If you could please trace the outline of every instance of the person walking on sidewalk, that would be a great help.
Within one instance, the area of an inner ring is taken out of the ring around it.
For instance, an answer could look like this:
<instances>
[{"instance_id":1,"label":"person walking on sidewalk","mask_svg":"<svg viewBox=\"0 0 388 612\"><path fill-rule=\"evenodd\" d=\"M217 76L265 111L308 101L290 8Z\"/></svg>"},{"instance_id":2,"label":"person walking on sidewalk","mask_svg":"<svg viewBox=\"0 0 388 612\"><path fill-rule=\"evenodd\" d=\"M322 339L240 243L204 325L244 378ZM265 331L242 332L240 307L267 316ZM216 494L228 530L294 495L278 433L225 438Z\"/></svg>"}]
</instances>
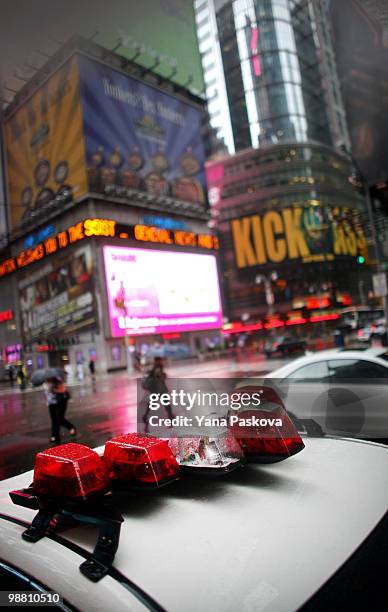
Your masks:
<instances>
[{"instance_id":1,"label":"person walking on sidewalk","mask_svg":"<svg viewBox=\"0 0 388 612\"><path fill-rule=\"evenodd\" d=\"M94 359L91 358L89 362L89 368L90 374L93 380L95 377L95 363Z\"/></svg>"},{"instance_id":2,"label":"person walking on sidewalk","mask_svg":"<svg viewBox=\"0 0 388 612\"><path fill-rule=\"evenodd\" d=\"M47 381L46 392L47 401L51 420L51 433L50 442L55 443L60 443L61 439L60 428L64 427L69 430L70 436L76 436L77 431L74 425L69 421L65 417L68 402L70 395L65 386L63 381L54 378Z\"/></svg>"}]
</instances>

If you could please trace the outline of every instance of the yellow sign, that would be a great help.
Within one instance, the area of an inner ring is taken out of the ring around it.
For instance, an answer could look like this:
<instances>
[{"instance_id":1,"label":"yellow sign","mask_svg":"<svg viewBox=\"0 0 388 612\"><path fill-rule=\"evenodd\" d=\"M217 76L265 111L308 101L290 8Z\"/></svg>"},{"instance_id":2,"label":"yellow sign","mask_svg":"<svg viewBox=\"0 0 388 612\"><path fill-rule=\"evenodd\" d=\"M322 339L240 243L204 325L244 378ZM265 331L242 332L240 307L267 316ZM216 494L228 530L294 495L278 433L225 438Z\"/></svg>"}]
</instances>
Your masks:
<instances>
[{"instance_id":1,"label":"yellow sign","mask_svg":"<svg viewBox=\"0 0 388 612\"><path fill-rule=\"evenodd\" d=\"M28 100L6 121L5 131L11 228L15 228L24 219L33 219L34 212L52 202L79 200L87 191L87 181L81 107L80 102L78 69L75 56L65 64Z\"/></svg>"},{"instance_id":2,"label":"yellow sign","mask_svg":"<svg viewBox=\"0 0 388 612\"><path fill-rule=\"evenodd\" d=\"M363 230L357 219L358 211L334 209L340 212L334 213L329 209L286 208L278 211L271 210L261 215L256 215L235 219L231 223L231 229L237 266L242 268L270 263L280 263L286 260L300 260L305 263L333 260L336 256L350 256L354 257L360 254L367 258L367 247Z\"/></svg>"}]
</instances>

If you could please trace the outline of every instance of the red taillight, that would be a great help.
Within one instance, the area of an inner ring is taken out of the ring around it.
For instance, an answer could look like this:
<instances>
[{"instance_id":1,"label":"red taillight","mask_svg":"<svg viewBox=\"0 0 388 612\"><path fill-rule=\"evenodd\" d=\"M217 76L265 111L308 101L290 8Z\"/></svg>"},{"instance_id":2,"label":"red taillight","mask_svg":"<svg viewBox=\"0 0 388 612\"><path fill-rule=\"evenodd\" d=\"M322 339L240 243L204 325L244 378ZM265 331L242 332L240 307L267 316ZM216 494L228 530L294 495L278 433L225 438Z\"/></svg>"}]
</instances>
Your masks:
<instances>
[{"instance_id":1,"label":"red taillight","mask_svg":"<svg viewBox=\"0 0 388 612\"><path fill-rule=\"evenodd\" d=\"M149 436L142 436L135 434L127 434L114 438L106 443L103 460L113 484L130 484L146 486L161 486L178 477L179 473L179 466L166 441Z\"/></svg>"},{"instance_id":2,"label":"red taillight","mask_svg":"<svg viewBox=\"0 0 388 612\"><path fill-rule=\"evenodd\" d=\"M74 443L70 443L45 450L36 454L33 487L35 494L70 499L86 499L89 495L102 492L107 489L107 483L106 472L101 459L97 453L84 445Z\"/></svg>"},{"instance_id":3,"label":"red taillight","mask_svg":"<svg viewBox=\"0 0 388 612\"><path fill-rule=\"evenodd\" d=\"M358 337L362 337L363 335L363 330L359 329L357 333Z\"/></svg>"},{"instance_id":4,"label":"red taillight","mask_svg":"<svg viewBox=\"0 0 388 612\"><path fill-rule=\"evenodd\" d=\"M271 463L283 460L299 452L304 448L304 444L295 427L290 419L276 390L270 387L253 387L238 388L238 393L258 393L260 397L260 406L256 409L241 410L231 416L229 428L237 440L248 460L263 463Z\"/></svg>"}]
</instances>

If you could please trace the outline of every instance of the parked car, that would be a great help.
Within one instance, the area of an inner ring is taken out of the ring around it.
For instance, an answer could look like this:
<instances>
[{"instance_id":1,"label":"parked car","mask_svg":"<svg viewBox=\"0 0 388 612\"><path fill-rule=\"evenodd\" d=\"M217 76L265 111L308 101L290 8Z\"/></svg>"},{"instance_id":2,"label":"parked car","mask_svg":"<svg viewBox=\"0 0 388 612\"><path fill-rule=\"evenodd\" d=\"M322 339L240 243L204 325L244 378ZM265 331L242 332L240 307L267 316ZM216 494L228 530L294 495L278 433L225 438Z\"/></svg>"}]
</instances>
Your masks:
<instances>
[{"instance_id":1,"label":"parked car","mask_svg":"<svg viewBox=\"0 0 388 612\"><path fill-rule=\"evenodd\" d=\"M343 435L367 439L388 440L388 362L386 358L386 349L380 348L363 351L344 349L329 350L303 356L274 371L267 375L277 387L283 399L286 409L300 418L314 418L327 434Z\"/></svg>"},{"instance_id":2,"label":"parked car","mask_svg":"<svg viewBox=\"0 0 388 612\"><path fill-rule=\"evenodd\" d=\"M377 339L382 340L386 334L386 330L385 319L379 319L374 322L370 323L363 327L358 330L356 335L355 335L354 339L360 342L370 343L373 339Z\"/></svg>"},{"instance_id":3,"label":"parked car","mask_svg":"<svg viewBox=\"0 0 388 612\"><path fill-rule=\"evenodd\" d=\"M139 612L143 610L177 612L232 612L236 610L276 612L313 612L331 610L360 609L380 610L386 591L386 552L383 545L387 532L388 449L382 445L339 438L312 438L304 435L305 449L284 462L268 465L247 465L214 481L207 477L183 478L159 490L127 494L119 503L123 519L120 541L113 565L101 580L93 582L80 572L79 565L90 559L96 539L97 529L80 524L48 534L35 543L22 539L22 534L30 525L37 511L11 502L9 491L29 486L33 476L30 472L0 482L0 582L7 591L23 590L38 598L49 592L59 594L64 602L51 608L87 612L102 610Z\"/></svg>"},{"instance_id":4,"label":"parked car","mask_svg":"<svg viewBox=\"0 0 388 612\"><path fill-rule=\"evenodd\" d=\"M279 337L271 338L266 340L264 346L264 352L267 357L270 357L277 354L283 356L297 352L303 352L306 348L306 341L302 339L296 338L292 336L277 336Z\"/></svg>"}]
</instances>

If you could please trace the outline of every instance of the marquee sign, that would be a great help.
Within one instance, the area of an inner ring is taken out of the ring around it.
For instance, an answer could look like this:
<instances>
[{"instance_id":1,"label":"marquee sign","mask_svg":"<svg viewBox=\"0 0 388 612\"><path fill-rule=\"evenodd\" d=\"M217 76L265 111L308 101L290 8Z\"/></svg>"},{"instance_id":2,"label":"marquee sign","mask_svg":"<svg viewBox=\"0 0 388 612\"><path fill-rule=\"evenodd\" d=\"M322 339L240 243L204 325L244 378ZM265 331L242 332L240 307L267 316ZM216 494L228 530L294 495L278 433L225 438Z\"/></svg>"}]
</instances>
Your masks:
<instances>
[{"instance_id":1,"label":"marquee sign","mask_svg":"<svg viewBox=\"0 0 388 612\"><path fill-rule=\"evenodd\" d=\"M202 234L180 230L173 230L143 225L128 225L120 224L113 220L95 218L82 221L50 237L33 247L23 250L17 255L0 262L0 278L34 263L48 256L64 249L82 240L93 237L106 237L135 240L134 241L184 246L213 250L219 249L218 240L214 235Z\"/></svg>"}]
</instances>

